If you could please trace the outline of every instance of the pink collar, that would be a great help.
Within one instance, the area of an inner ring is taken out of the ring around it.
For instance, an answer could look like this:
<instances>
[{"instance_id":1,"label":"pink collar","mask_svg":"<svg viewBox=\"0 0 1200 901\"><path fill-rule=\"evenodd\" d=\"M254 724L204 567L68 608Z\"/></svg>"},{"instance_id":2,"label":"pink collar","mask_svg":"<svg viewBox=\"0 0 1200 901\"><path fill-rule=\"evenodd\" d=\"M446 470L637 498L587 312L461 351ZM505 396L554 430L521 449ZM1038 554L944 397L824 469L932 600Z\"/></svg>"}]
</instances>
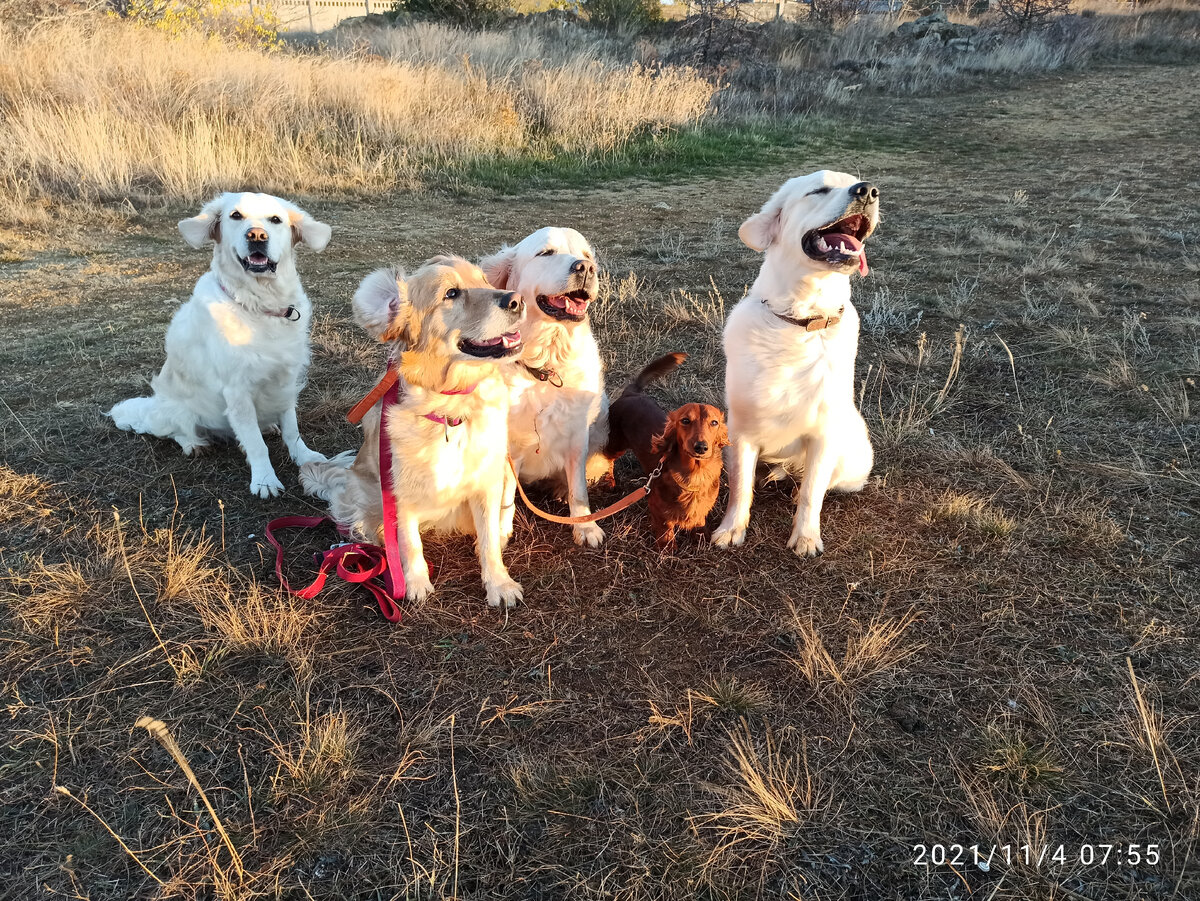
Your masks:
<instances>
[{"instance_id":1,"label":"pink collar","mask_svg":"<svg viewBox=\"0 0 1200 901\"><path fill-rule=\"evenodd\" d=\"M267 316L284 319L288 321L298 321L301 317L300 312L294 306L290 305L282 310L263 310L255 311ZM250 310L238 301L236 294L232 291L222 282L218 279L218 285L222 291L228 298L249 311Z\"/></svg>"},{"instance_id":2,"label":"pink collar","mask_svg":"<svg viewBox=\"0 0 1200 901\"><path fill-rule=\"evenodd\" d=\"M423 414L425 418L448 427L456 427L462 424L464 420L460 417L456 418L448 417L442 414L432 412Z\"/></svg>"}]
</instances>

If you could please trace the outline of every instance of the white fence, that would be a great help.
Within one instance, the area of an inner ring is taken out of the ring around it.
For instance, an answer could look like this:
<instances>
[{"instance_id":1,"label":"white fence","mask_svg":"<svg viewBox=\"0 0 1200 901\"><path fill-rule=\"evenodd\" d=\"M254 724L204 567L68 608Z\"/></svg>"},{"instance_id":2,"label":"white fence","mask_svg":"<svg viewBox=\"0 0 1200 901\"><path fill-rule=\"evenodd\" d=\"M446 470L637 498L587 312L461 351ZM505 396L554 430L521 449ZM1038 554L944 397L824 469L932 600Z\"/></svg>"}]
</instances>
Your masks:
<instances>
[{"instance_id":1,"label":"white fence","mask_svg":"<svg viewBox=\"0 0 1200 901\"><path fill-rule=\"evenodd\" d=\"M269 5L279 16L286 30L308 30L318 32L333 28L344 19L393 10L397 4L397 0L258 0L258 5Z\"/></svg>"}]
</instances>

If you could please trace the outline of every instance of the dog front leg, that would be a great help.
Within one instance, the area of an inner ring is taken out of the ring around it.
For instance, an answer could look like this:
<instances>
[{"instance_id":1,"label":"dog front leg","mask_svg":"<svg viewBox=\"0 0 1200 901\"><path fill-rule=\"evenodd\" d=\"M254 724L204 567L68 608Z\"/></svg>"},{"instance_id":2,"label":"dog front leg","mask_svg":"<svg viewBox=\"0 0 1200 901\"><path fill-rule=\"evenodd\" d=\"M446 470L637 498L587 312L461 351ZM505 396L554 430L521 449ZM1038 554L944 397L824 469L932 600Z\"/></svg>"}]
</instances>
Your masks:
<instances>
[{"instance_id":1,"label":"dog front leg","mask_svg":"<svg viewBox=\"0 0 1200 901\"><path fill-rule=\"evenodd\" d=\"M504 476L501 497L500 518L500 540L502 549L506 547L514 531L515 501L517 482L514 476L512 467L506 465L504 469Z\"/></svg>"},{"instance_id":2,"label":"dog front leg","mask_svg":"<svg viewBox=\"0 0 1200 901\"><path fill-rule=\"evenodd\" d=\"M753 494L754 473L760 450L744 438L735 437L728 454L728 478L730 489L727 511L721 523L711 538L712 544L719 546L738 546L743 543L748 525Z\"/></svg>"},{"instance_id":3,"label":"dog front leg","mask_svg":"<svg viewBox=\"0 0 1200 901\"><path fill-rule=\"evenodd\" d=\"M587 437L585 432L583 447L575 446L570 449L567 458L567 482L569 506L571 516L584 516L590 513L587 485L586 467L587 461ZM604 530L594 522L577 524L573 526L575 544L597 547L603 542L605 535Z\"/></svg>"},{"instance_id":4,"label":"dog front leg","mask_svg":"<svg viewBox=\"0 0 1200 901\"><path fill-rule=\"evenodd\" d=\"M824 552L819 520L824 498L837 464L837 451L828 444L824 438L812 438L807 441L804 476L796 497L797 502L792 531L787 544L799 556L815 556Z\"/></svg>"},{"instance_id":5,"label":"dog front leg","mask_svg":"<svg viewBox=\"0 0 1200 901\"><path fill-rule=\"evenodd\" d=\"M271 464L268 450L262 435L256 409L251 395L244 389L226 388L223 393L226 404L225 415L235 436L242 448L251 469L250 492L262 498L273 497L283 492L284 486L277 477Z\"/></svg>"},{"instance_id":6,"label":"dog front leg","mask_svg":"<svg viewBox=\"0 0 1200 901\"><path fill-rule=\"evenodd\" d=\"M523 596L522 587L511 578L503 562L501 544L501 509L502 491L490 491L481 497L472 499L470 506L475 528L477 553L480 561L482 577L489 606L513 608Z\"/></svg>"},{"instance_id":7,"label":"dog front leg","mask_svg":"<svg viewBox=\"0 0 1200 901\"><path fill-rule=\"evenodd\" d=\"M280 422L281 435L296 466L302 466L307 463L318 462L327 462L326 456L307 447L299 432L296 408L293 404L281 417Z\"/></svg>"},{"instance_id":8,"label":"dog front leg","mask_svg":"<svg viewBox=\"0 0 1200 901\"><path fill-rule=\"evenodd\" d=\"M405 596L407 601L422 601L434 592L423 550L423 546L419 528L419 518L411 511L400 508L397 511L397 538L403 573L406 585Z\"/></svg>"}]
</instances>

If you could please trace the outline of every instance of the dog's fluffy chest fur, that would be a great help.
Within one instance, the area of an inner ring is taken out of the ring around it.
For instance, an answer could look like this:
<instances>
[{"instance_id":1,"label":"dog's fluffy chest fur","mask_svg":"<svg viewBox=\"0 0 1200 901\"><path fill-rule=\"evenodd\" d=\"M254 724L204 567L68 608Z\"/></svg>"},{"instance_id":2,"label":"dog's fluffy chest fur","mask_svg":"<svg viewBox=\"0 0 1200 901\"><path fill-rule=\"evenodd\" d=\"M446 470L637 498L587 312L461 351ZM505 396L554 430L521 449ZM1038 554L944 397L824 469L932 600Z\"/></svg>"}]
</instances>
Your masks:
<instances>
[{"instance_id":1,"label":"dog's fluffy chest fur","mask_svg":"<svg viewBox=\"0 0 1200 901\"><path fill-rule=\"evenodd\" d=\"M820 429L847 404L853 407L853 384L859 317L852 304L847 300L839 324L811 333L774 315L753 293L739 303L730 316L725 328L724 343L727 360L727 400L742 429L752 430L760 438L764 458L794 456L794 442Z\"/></svg>"},{"instance_id":2,"label":"dog's fluffy chest fur","mask_svg":"<svg viewBox=\"0 0 1200 901\"><path fill-rule=\"evenodd\" d=\"M221 388L231 383L246 387L254 393L259 420L264 424L274 423L295 401L310 360L309 333L311 306L297 279L277 286L266 297L246 298L239 294L232 297L221 288L217 275L210 271L198 281L192 296L178 311L169 326L166 340L167 362L155 380L155 388L177 396L188 396L201 426L214 431L227 431L226 401ZM295 307L301 317L296 321L255 311L259 309Z\"/></svg>"},{"instance_id":3,"label":"dog's fluffy chest fur","mask_svg":"<svg viewBox=\"0 0 1200 901\"><path fill-rule=\"evenodd\" d=\"M523 478L531 481L561 472L566 464L563 451L571 446L574 438L599 420L607 409L607 399L603 391L602 369L594 336L586 323L569 330L556 324L545 325L529 338L530 346L522 358L530 366L553 369L562 385L557 387L549 381L538 381L521 365L512 367L509 375L510 399L509 428L512 454L519 462Z\"/></svg>"},{"instance_id":4,"label":"dog's fluffy chest fur","mask_svg":"<svg viewBox=\"0 0 1200 901\"><path fill-rule=\"evenodd\" d=\"M503 478L504 456L495 449L505 447L507 436L505 385L501 379L494 377L481 381L470 395L447 395L415 389L388 416L388 431L397 479L395 488L398 495L402 494L406 505L421 512L422 521L436 522L442 515L456 511L466 499L494 487ZM459 426L427 419L426 412L454 421L461 418Z\"/></svg>"}]
</instances>

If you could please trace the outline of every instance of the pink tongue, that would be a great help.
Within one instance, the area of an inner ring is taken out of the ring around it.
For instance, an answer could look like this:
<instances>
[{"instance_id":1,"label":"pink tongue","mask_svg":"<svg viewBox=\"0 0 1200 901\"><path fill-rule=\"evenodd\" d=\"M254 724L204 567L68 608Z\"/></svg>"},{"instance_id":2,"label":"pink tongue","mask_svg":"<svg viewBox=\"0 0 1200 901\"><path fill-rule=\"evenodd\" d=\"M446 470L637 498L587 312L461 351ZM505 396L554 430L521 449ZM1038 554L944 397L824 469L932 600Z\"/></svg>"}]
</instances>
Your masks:
<instances>
[{"instance_id":1,"label":"pink tongue","mask_svg":"<svg viewBox=\"0 0 1200 901\"><path fill-rule=\"evenodd\" d=\"M866 253L861 242L853 236L840 233L833 233L822 236L830 246L843 252L850 251L860 251L859 261L860 265L860 274L864 276L868 274L869 270Z\"/></svg>"}]
</instances>

